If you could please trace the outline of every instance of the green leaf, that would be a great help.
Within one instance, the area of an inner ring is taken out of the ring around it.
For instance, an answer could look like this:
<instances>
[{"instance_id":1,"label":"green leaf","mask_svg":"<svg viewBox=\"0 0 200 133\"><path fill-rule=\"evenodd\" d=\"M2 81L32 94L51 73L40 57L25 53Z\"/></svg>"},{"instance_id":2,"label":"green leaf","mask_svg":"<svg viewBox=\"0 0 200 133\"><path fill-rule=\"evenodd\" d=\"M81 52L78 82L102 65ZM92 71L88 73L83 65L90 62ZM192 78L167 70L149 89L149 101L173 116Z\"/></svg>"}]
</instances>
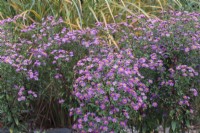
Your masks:
<instances>
[{"instance_id":1,"label":"green leaf","mask_svg":"<svg viewBox=\"0 0 200 133\"><path fill-rule=\"evenodd\" d=\"M13 129L9 129L9 132L12 133L13 133Z\"/></svg>"},{"instance_id":2,"label":"green leaf","mask_svg":"<svg viewBox=\"0 0 200 133\"><path fill-rule=\"evenodd\" d=\"M186 120L186 126L189 127L190 125L190 124L189 120Z\"/></svg>"},{"instance_id":3,"label":"green leaf","mask_svg":"<svg viewBox=\"0 0 200 133\"><path fill-rule=\"evenodd\" d=\"M18 127L19 124L19 120L16 118L14 118L15 122Z\"/></svg>"},{"instance_id":4,"label":"green leaf","mask_svg":"<svg viewBox=\"0 0 200 133\"><path fill-rule=\"evenodd\" d=\"M139 117L139 121L143 120L142 119L141 114Z\"/></svg>"},{"instance_id":5,"label":"green leaf","mask_svg":"<svg viewBox=\"0 0 200 133\"><path fill-rule=\"evenodd\" d=\"M173 133L174 132L176 128L176 123L177 125L176 121L172 121L171 125L172 129Z\"/></svg>"},{"instance_id":6,"label":"green leaf","mask_svg":"<svg viewBox=\"0 0 200 133\"><path fill-rule=\"evenodd\" d=\"M170 115L172 118L175 112L174 110L171 110L169 115Z\"/></svg>"},{"instance_id":7,"label":"green leaf","mask_svg":"<svg viewBox=\"0 0 200 133\"><path fill-rule=\"evenodd\" d=\"M13 121L12 120L12 118L9 112L7 115L7 117L9 122Z\"/></svg>"},{"instance_id":8,"label":"green leaf","mask_svg":"<svg viewBox=\"0 0 200 133\"><path fill-rule=\"evenodd\" d=\"M0 99L3 99L5 95L0 95Z\"/></svg>"}]
</instances>

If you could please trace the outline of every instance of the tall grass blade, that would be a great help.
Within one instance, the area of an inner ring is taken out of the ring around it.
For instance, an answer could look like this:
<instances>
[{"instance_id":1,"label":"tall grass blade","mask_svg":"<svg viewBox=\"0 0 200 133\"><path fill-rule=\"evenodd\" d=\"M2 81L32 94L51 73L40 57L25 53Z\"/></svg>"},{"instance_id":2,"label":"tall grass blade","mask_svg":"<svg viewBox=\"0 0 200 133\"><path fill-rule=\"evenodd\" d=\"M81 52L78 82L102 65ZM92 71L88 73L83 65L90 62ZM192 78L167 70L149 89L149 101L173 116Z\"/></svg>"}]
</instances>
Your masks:
<instances>
[{"instance_id":1,"label":"tall grass blade","mask_svg":"<svg viewBox=\"0 0 200 133\"><path fill-rule=\"evenodd\" d=\"M133 3L127 2L125 2L131 5L141 11L146 17L150 18L150 17L144 10Z\"/></svg>"},{"instance_id":2,"label":"tall grass blade","mask_svg":"<svg viewBox=\"0 0 200 133\"><path fill-rule=\"evenodd\" d=\"M90 7L88 7L90 11L91 11L97 22L99 22L99 21L93 9L89 6Z\"/></svg>"},{"instance_id":3,"label":"tall grass blade","mask_svg":"<svg viewBox=\"0 0 200 133\"><path fill-rule=\"evenodd\" d=\"M78 13L78 14L80 21L80 26L82 29L82 14L79 9L75 1L73 0L72 1L73 3Z\"/></svg>"},{"instance_id":4,"label":"tall grass blade","mask_svg":"<svg viewBox=\"0 0 200 133\"><path fill-rule=\"evenodd\" d=\"M112 12L109 4L107 0L105 0L106 3L110 13L114 22L115 22L115 20Z\"/></svg>"}]
</instances>

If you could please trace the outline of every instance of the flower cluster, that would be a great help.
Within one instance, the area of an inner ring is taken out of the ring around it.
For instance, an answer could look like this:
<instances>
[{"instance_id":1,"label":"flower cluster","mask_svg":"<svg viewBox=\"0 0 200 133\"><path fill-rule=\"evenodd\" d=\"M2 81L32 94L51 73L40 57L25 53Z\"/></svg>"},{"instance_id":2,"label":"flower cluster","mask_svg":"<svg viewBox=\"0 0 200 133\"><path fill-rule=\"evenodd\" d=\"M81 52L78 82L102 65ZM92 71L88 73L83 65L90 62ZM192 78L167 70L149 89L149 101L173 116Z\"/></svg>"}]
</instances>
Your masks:
<instances>
[{"instance_id":1,"label":"flower cluster","mask_svg":"<svg viewBox=\"0 0 200 133\"><path fill-rule=\"evenodd\" d=\"M79 132L119 132L131 125L139 129L143 129L143 127L148 127L149 131L156 127L160 120L164 118L170 120L179 120L176 125L184 123L186 118L193 113L194 99L198 94L199 82L198 65L199 67L200 37L200 13L194 13L174 11L161 12L160 18L147 19L144 15L139 15L138 17L128 16L126 22L105 25L99 21L93 28L89 28L78 30L69 30L65 25L62 19L57 20L51 16L43 19L41 24L34 23L18 31L20 37L13 37L10 30L6 26L0 29L0 38L3 43L0 43L0 62L9 66L18 74L12 76L17 76L21 78L20 86L26 86L27 91L24 87L18 90L18 101L26 101L25 93L34 97L38 97L37 91L50 88L55 92L57 103L64 104L67 102L67 107L72 107L69 114L75 121L73 128ZM1 25L5 24L9 27L11 22L15 22L17 18L5 20L0 22ZM78 104L74 104L75 99ZM154 125L152 127L152 117ZM63 93L59 92L62 89ZM173 113L175 111L180 113Z\"/></svg>"},{"instance_id":2,"label":"flower cluster","mask_svg":"<svg viewBox=\"0 0 200 133\"><path fill-rule=\"evenodd\" d=\"M198 65L198 61L193 58L198 58L198 55L200 47L200 41L198 37L200 32L196 29L200 27L199 21L200 13L177 12L171 11L168 13L163 13L166 18L169 13L170 18L161 20L162 19L147 19L142 15L138 17L140 23L138 27L135 27L127 22L116 24L111 24L104 28L100 22L98 26L104 30L108 30L113 37L117 37L116 39L121 48L118 52L113 48L107 45L93 51L89 56L79 61L75 68L76 75L77 77L74 83L74 89L73 93L78 99L81 106L72 110L75 112L70 115L78 115L79 117L77 124L75 124L74 128L82 132L86 132L103 131L101 132L113 131L117 132L124 128L119 123L135 117L137 118L143 116L141 123L149 119L149 117L156 115L158 119L164 115L172 119L176 119L184 114L183 106L193 114L192 107L193 109L192 99L199 94L198 93L197 89L190 89L191 87L199 87L198 81L194 78L199 76L197 71L192 66ZM96 121L95 117L88 119L98 126L92 129L88 126L89 121L85 123L84 118L87 113L91 114L91 109L99 119L106 119L113 117L118 119L118 125L113 124L120 129L114 129L110 126L107 131L102 130L104 121ZM176 115L172 115L171 111L175 108L183 113ZM189 77L186 79L183 77Z\"/></svg>"},{"instance_id":3,"label":"flower cluster","mask_svg":"<svg viewBox=\"0 0 200 133\"><path fill-rule=\"evenodd\" d=\"M19 89L18 94L18 101L25 101L26 99L26 97L31 96L36 98L37 96L37 94L31 90L30 90L27 92L24 87L19 87L21 88L17 87L16 89ZM27 93L27 94L26 95L26 93Z\"/></svg>"},{"instance_id":4,"label":"flower cluster","mask_svg":"<svg viewBox=\"0 0 200 133\"><path fill-rule=\"evenodd\" d=\"M23 18L21 16L17 16L12 19L11 18L4 20L0 21L1 28L0 29L0 48L0 67L6 67L5 69L8 74L13 76L7 77L0 81L0 84L5 85L3 88L8 92L12 92L11 96L15 100L16 97L19 102L23 102L17 109L19 117L21 114L21 109L25 109L29 110L31 105L35 105L34 103L41 99L46 99L43 97L48 97L52 98L51 101L58 100L54 103L70 106L74 103L70 101L74 98L71 94L71 90L74 77L73 72L73 68L77 61L85 56L89 52L89 47L93 46L100 44L100 37L97 36L99 30L89 28L81 30L71 30L67 28L62 19L57 19L51 16L47 17L48 18L42 20L42 23L34 23L28 26L19 27L14 24L19 21ZM22 89L17 89L17 92L12 90L12 85L25 86L20 88ZM30 118L34 116L33 114L29 114ZM101 43L106 43L103 40ZM28 104L22 104L24 103L30 103ZM8 81L12 80L12 82Z\"/></svg>"},{"instance_id":5,"label":"flower cluster","mask_svg":"<svg viewBox=\"0 0 200 133\"><path fill-rule=\"evenodd\" d=\"M105 132L114 133L115 131L118 127L114 126L116 124L120 125L120 126L125 128L126 126L127 121L120 121L116 118L110 117L112 116L106 117L99 117L94 113L87 112L89 113L86 114L82 117L77 120L77 124L75 124L74 123L73 128L76 129L80 130L81 133L85 133L90 132L88 133L95 132L93 133Z\"/></svg>"},{"instance_id":6,"label":"flower cluster","mask_svg":"<svg viewBox=\"0 0 200 133\"><path fill-rule=\"evenodd\" d=\"M22 87L19 89L18 96L18 101L24 101L26 99L24 95L23 97L23 92L25 89L26 88Z\"/></svg>"},{"instance_id":7,"label":"flower cluster","mask_svg":"<svg viewBox=\"0 0 200 133\"><path fill-rule=\"evenodd\" d=\"M178 65L176 68L176 70L179 70L182 74L182 76L187 77L187 76L191 77L198 76L198 72L197 72L191 67L186 66L188 65Z\"/></svg>"}]
</instances>

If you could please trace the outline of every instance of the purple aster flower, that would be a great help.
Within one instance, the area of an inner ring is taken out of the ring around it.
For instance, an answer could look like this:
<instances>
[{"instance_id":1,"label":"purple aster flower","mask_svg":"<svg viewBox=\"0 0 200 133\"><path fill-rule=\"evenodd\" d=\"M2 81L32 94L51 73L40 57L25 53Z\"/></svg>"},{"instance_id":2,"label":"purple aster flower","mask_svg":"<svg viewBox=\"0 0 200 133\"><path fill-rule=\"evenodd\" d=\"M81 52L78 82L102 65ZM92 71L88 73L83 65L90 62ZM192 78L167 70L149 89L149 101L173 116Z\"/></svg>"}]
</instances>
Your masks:
<instances>
[{"instance_id":1,"label":"purple aster flower","mask_svg":"<svg viewBox=\"0 0 200 133\"><path fill-rule=\"evenodd\" d=\"M63 104L64 103L64 99L60 99L59 102L59 104Z\"/></svg>"},{"instance_id":2,"label":"purple aster flower","mask_svg":"<svg viewBox=\"0 0 200 133\"><path fill-rule=\"evenodd\" d=\"M103 129L103 131L108 131L108 127L106 126L104 126Z\"/></svg>"},{"instance_id":3,"label":"purple aster flower","mask_svg":"<svg viewBox=\"0 0 200 133\"><path fill-rule=\"evenodd\" d=\"M106 107L105 104L101 104L100 107L103 111Z\"/></svg>"},{"instance_id":4,"label":"purple aster flower","mask_svg":"<svg viewBox=\"0 0 200 133\"><path fill-rule=\"evenodd\" d=\"M83 127L83 125L81 124L76 125L78 126L78 129L82 129Z\"/></svg>"},{"instance_id":5,"label":"purple aster flower","mask_svg":"<svg viewBox=\"0 0 200 133\"><path fill-rule=\"evenodd\" d=\"M134 105L133 108L135 111L139 110L139 106L138 105Z\"/></svg>"},{"instance_id":6,"label":"purple aster flower","mask_svg":"<svg viewBox=\"0 0 200 133\"><path fill-rule=\"evenodd\" d=\"M82 110L79 108L77 108L76 113L77 114L82 114Z\"/></svg>"},{"instance_id":7,"label":"purple aster flower","mask_svg":"<svg viewBox=\"0 0 200 133\"><path fill-rule=\"evenodd\" d=\"M189 90L192 91L194 96L198 96L198 93L196 89L193 88Z\"/></svg>"},{"instance_id":8,"label":"purple aster flower","mask_svg":"<svg viewBox=\"0 0 200 133\"><path fill-rule=\"evenodd\" d=\"M93 131L90 127L88 130L89 133L91 133Z\"/></svg>"},{"instance_id":9,"label":"purple aster flower","mask_svg":"<svg viewBox=\"0 0 200 133\"><path fill-rule=\"evenodd\" d=\"M18 98L18 101L25 101L26 100L25 96L22 96Z\"/></svg>"},{"instance_id":10,"label":"purple aster flower","mask_svg":"<svg viewBox=\"0 0 200 133\"><path fill-rule=\"evenodd\" d=\"M123 98L125 99L122 99L122 103L125 104L127 103L127 99Z\"/></svg>"},{"instance_id":11,"label":"purple aster flower","mask_svg":"<svg viewBox=\"0 0 200 133\"><path fill-rule=\"evenodd\" d=\"M183 105L185 103L182 101L183 100L179 101L179 105Z\"/></svg>"},{"instance_id":12,"label":"purple aster flower","mask_svg":"<svg viewBox=\"0 0 200 133\"><path fill-rule=\"evenodd\" d=\"M97 123L101 122L101 119L97 117L95 118L96 122L99 122Z\"/></svg>"},{"instance_id":13,"label":"purple aster flower","mask_svg":"<svg viewBox=\"0 0 200 133\"><path fill-rule=\"evenodd\" d=\"M105 125L108 125L109 122L106 120L104 122Z\"/></svg>"},{"instance_id":14,"label":"purple aster flower","mask_svg":"<svg viewBox=\"0 0 200 133\"><path fill-rule=\"evenodd\" d=\"M155 102L153 102L152 105L153 107L157 107L159 105Z\"/></svg>"},{"instance_id":15,"label":"purple aster flower","mask_svg":"<svg viewBox=\"0 0 200 133\"><path fill-rule=\"evenodd\" d=\"M110 91L114 92L112 91L116 90L112 87L110 89Z\"/></svg>"},{"instance_id":16,"label":"purple aster flower","mask_svg":"<svg viewBox=\"0 0 200 133\"><path fill-rule=\"evenodd\" d=\"M116 123L117 121L116 117L115 119L114 117L112 120L113 123Z\"/></svg>"},{"instance_id":17,"label":"purple aster flower","mask_svg":"<svg viewBox=\"0 0 200 133\"><path fill-rule=\"evenodd\" d=\"M126 127L126 123L122 121L121 120L120 124L122 127Z\"/></svg>"}]
</instances>

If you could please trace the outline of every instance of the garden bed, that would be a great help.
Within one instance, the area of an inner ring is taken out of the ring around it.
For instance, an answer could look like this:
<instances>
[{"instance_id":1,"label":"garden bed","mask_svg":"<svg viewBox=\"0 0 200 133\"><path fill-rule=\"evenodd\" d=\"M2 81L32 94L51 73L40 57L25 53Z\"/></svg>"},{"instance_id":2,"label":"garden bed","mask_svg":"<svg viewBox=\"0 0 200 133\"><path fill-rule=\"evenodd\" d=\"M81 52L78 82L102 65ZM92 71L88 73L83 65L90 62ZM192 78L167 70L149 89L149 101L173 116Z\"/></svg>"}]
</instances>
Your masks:
<instances>
[{"instance_id":1,"label":"garden bed","mask_svg":"<svg viewBox=\"0 0 200 133\"><path fill-rule=\"evenodd\" d=\"M1 77L0 82L0 121L4 121L5 125L12 127L14 132L22 131L27 132L28 129L59 127L67 127L78 132L110 132L110 133L122 131L128 127L135 127L138 132L148 132L155 131L160 124L165 127L170 127L170 132L178 132L190 127L199 117L199 99L198 95L200 84L200 56L200 14L196 12L189 13L189 12L170 11L161 13L161 17L150 19L144 15L132 16L127 16L127 22L108 24L99 22L92 28L77 30L66 29L64 20L50 16L42 20L42 23L34 23L29 26L21 28L14 24L24 18L20 15L10 19L1 20L0 53L0 72ZM58 131L59 129L48 130L48 132Z\"/></svg>"}]
</instances>

